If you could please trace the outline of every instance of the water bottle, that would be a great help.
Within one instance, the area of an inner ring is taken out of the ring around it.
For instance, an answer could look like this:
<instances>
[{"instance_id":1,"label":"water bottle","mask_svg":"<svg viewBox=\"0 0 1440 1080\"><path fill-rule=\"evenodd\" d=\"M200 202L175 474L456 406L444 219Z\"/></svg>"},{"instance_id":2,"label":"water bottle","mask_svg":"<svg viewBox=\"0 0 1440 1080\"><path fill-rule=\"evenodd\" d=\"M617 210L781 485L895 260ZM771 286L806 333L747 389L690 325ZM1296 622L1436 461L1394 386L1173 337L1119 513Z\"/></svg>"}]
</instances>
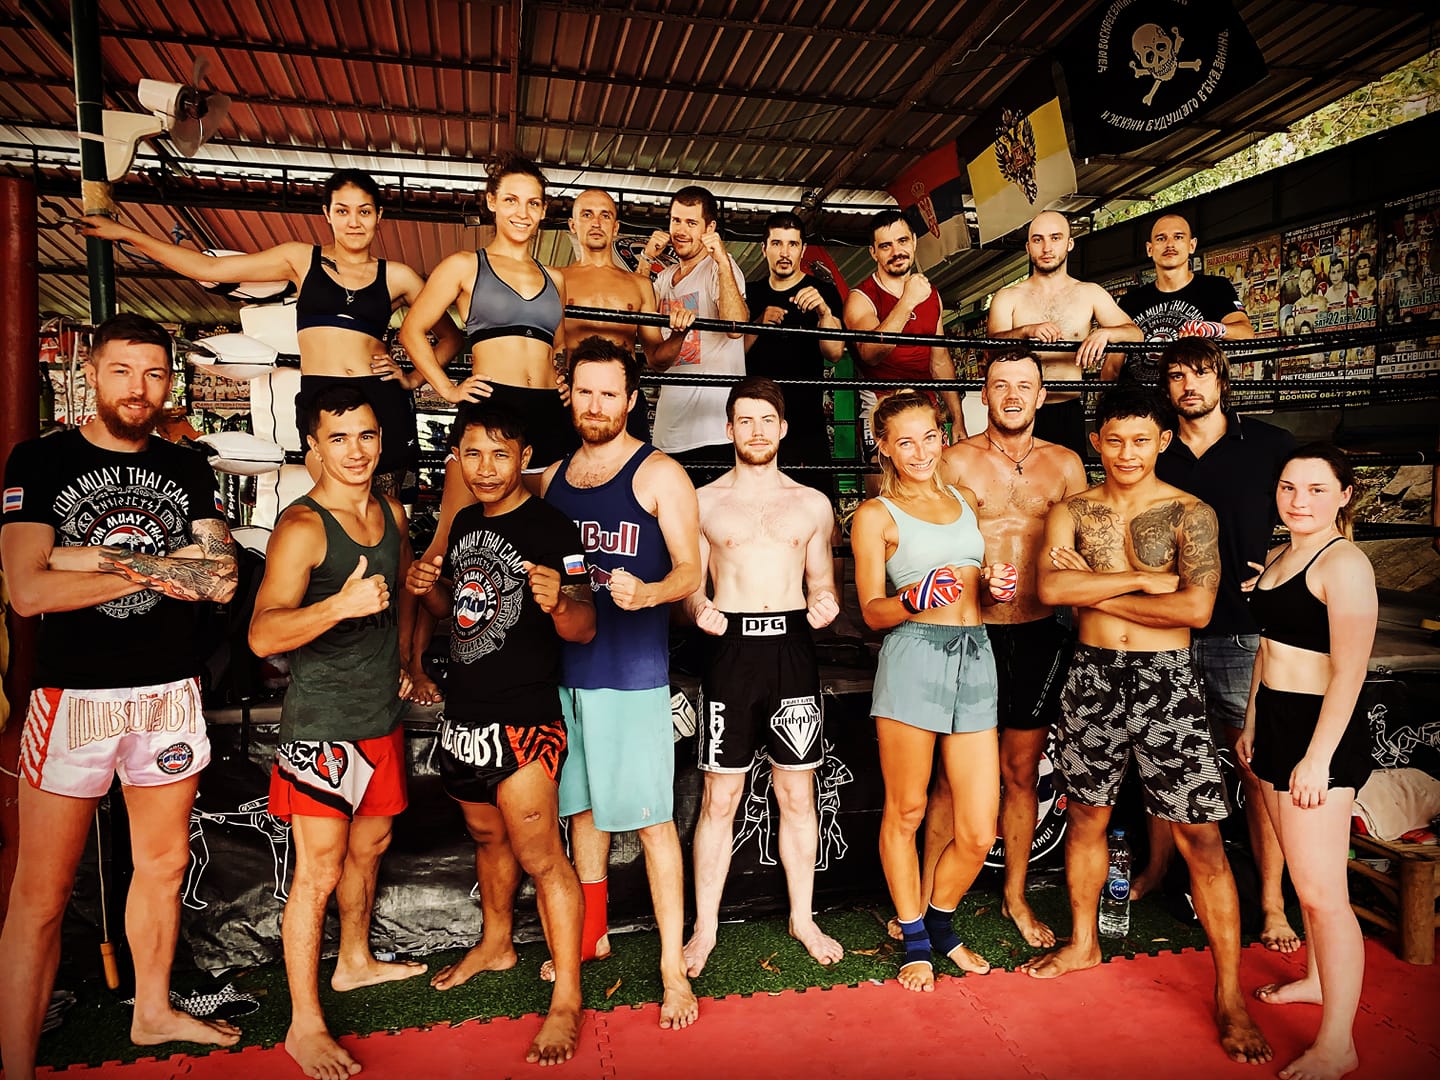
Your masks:
<instances>
[{"instance_id":1,"label":"water bottle","mask_svg":"<svg viewBox=\"0 0 1440 1080\"><path fill-rule=\"evenodd\" d=\"M1129 911L1129 900L1131 865L1131 855L1125 840L1124 830L1116 828L1111 834L1107 877L1101 898L1098 920L1099 933L1102 937L1123 938L1128 934L1130 920Z\"/></svg>"}]
</instances>

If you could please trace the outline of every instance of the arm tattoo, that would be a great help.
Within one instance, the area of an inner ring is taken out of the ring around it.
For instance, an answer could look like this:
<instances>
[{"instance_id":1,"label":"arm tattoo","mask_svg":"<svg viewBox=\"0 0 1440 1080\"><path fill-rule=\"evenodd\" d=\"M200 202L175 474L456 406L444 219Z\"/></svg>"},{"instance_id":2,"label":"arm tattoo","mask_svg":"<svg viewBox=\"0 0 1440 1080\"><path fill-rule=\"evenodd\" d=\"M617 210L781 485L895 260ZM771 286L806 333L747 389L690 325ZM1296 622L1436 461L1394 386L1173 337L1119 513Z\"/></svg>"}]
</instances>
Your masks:
<instances>
[{"instance_id":1,"label":"arm tattoo","mask_svg":"<svg viewBox=\"0 0 1440 1080\"><path fill-rule=\"evenodd\" d=\"M586 585L565 585L561 587L561 593L573 602L591 605L595 602L589 584Z\"/></svg>"},{"instance_id":2,"label":"arm tattoo","mask_svg":"<svg viewBox=\"0 0 1440 1080\"><path fill-rule=\"evenodd\" d=\"M224 522L205 520L192 523L194 541L201 546L206 557L199 559L161 557L117 546L103 546L100 561L100 571L116 574L146 588L178 599L195 601L208 600L224 602L233 594L238 575L235 544Z\"/></svg>"},{"instance_id":3,"label":"arm tattoo","mask_svg":"<svg viewBox=\"0 0 1440 1080\"><path fill-rule=\"evenodd\" d=\"M1213 593L1218 590L1221 574L1221 568L1218 541L1218 521L1212 508L1203 502L1198 502L1183 513L1180 523L1180 546L1177 571L1181 586L1196 585Z\"/></svg>"},{"instance_id":4,"label":"arm tattoo","mask_svg":"<svg viewBox=\"0 0 1440 1080\"><path fill-rule=\"evenodd\" d=\"M1066 502L1074 525L1076 550L1083 556L1092 569L1098 572L1113 572L1125 569L1124 542L1120 519L1109 507L1078 496Z\"/></svg>"},{"instance_id":5,"label":"arm tattoo","mask_svg":"<svg viewBox=\"0 0 1440 1080\"><path fill-rule=\"evenodd\" d=\"M1180 502L1169 502L1149 509L1136 516L1130 524L1130 534L1135 554L1139 561L1147 566L1159 568L1168 567L1175 557L1177 545L1177 528L1181 525L1184 512Z\"/></svg>"}]
</instances>

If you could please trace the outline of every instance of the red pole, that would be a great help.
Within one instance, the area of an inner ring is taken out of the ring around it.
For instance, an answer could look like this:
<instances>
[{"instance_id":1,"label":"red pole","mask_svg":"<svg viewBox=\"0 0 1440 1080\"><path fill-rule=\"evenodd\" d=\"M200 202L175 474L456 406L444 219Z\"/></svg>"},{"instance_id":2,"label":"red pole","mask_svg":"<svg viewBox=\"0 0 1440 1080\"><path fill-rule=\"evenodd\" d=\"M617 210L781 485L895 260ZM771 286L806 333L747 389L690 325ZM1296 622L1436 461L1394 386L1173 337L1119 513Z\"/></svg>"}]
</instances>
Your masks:
<instances>
[{"instance_id":1,"label":"red pole","mask_svg":"<svg viewBox=\"0 0 1440 1080\"><path fill-rule=\"evenodd\" d=\"M14 445L38 436L39 408L37 193L31 180L18 177L0 177L0 310L6 313L0 321L0 386L7 388L0 396L0 463L7 461ZM6 912L15 869L18 841L17 778L20 735L33 672L35 619L21 619L6 608L11 653L3 688L10 707L9 721L0 737L0 920Z\"/></svg>"}]
</instances>

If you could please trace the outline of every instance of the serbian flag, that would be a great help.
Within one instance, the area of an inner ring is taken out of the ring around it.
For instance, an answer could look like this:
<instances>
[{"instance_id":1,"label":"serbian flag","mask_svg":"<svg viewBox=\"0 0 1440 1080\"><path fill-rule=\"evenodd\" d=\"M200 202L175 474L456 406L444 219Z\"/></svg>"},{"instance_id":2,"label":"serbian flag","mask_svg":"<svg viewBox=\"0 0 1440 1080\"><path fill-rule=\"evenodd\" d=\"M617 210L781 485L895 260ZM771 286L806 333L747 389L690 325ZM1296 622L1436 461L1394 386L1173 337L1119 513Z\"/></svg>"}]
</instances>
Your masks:
<instances>
[{"instance_id":1,"label":"serbian flag","mask_svg":"<svg viewBox=\"0 0 1440 1080\"><path fill-rule=\"evenodd\" d=\"M971 246L971 239L963 205L964 183L955 143L948 142L924 157L889 185L887 189L900 205L917 238L916 258L921 269L928 270L950 256Z\"/></svg>"},{"instance_id":2,"label":"serbian flag","mask_svg":"<svg viewBox=\"0 0 1440 1080\"><path fill-rule=\"evenodd\" d=\"M1032 67L1004 93L999 104L972 122L957 142L960 156L966 163L982 243L998 238L1028 223L1034 215L1078 190L1060 105L1050 77Z\"/></svg>"},{"instance_id":3,"label":"serbian flag","mask_svg":"<svg viewBox=\"0 0 1440 1080\"><path fill-rule=\"evenodd\" d=\"M800 264L801 272L832 284L838 292L842 301L848 298L849 288L838 266L826 248L822 245L808 243L802 253Z\"/></svg>"},{"instance_id":4,"label":"serbian flag","mask_svg":"<svg viewBox=\"0 0 1440 1080\"><path fill-rule=\"evenodd\" d=\"M1083 155L1122 153L1145 147L1258 82L1267 72L1264 57L1230 0L1107 0L1066 38L1057 55L1065 75L1077 152Z\"/></svg>"}]
</instances>

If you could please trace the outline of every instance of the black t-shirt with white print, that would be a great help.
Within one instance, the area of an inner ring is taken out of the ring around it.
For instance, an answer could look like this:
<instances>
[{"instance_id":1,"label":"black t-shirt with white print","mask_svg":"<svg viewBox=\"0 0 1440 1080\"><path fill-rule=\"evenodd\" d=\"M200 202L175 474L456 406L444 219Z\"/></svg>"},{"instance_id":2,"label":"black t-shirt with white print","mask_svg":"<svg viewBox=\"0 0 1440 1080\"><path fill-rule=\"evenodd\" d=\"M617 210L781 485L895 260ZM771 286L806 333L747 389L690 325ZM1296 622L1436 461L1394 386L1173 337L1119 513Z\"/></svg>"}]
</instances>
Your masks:
<instances>
[{"instance_id":1,"label":"black t-shirt with white print","mask_svg":"<svg viewBox=\"0 0 1440 1080\"><path fill-rule=\"evenodd\" d=\"M1166 343L1179 339L1179 328L1191 320L1220 322L1230 314L1245 311L1233 285L1226 279L1215 275L1197 274L1181 289L1169 292L1162 291L1152 282L1128 292L1119 299L1119 305L1141 329L1147 341ZM1143 353L1129 352L1121 375L1154 387L1158 384L1160 352Z\"/></svg>"},{"instance_id":2,"label":"black t-shirt with white print","mask_svg":"<svg viewBox=\"0 0 1440 1080\"><path fill-rule=\"evenodd\" d=\"M194 542L190 523L201 520L225 520L213 473L203 455L152 436L143 452L119 452L95 446L76 429L17 445L6 464L3 494L3 524L38 523L53 528L55 547L112 545L162 557ZM196 676L203 665L196 647L197 604L145 589L92 607L43 615L38 636L35 686L85 689L151 686Z\"/></svg>"},{"instance_id":3,"label":"black t-shirt with white print","mask_svg":"<svg viewBox=\"0 0 1440 1080\"><path fill-rule=\"evenodd\" d=\"M562 586L590 586L581 539L574 522L541 498L529 497L513 511L488 517L479 503L457 512L452 524L442 573L454 583L445 712L447 721L467 724L497 721L516 727L537 725L560 720L561 642L552 619L534 600L523 562L548 566L560 572Z\"/></svg>"}]
</instances>

